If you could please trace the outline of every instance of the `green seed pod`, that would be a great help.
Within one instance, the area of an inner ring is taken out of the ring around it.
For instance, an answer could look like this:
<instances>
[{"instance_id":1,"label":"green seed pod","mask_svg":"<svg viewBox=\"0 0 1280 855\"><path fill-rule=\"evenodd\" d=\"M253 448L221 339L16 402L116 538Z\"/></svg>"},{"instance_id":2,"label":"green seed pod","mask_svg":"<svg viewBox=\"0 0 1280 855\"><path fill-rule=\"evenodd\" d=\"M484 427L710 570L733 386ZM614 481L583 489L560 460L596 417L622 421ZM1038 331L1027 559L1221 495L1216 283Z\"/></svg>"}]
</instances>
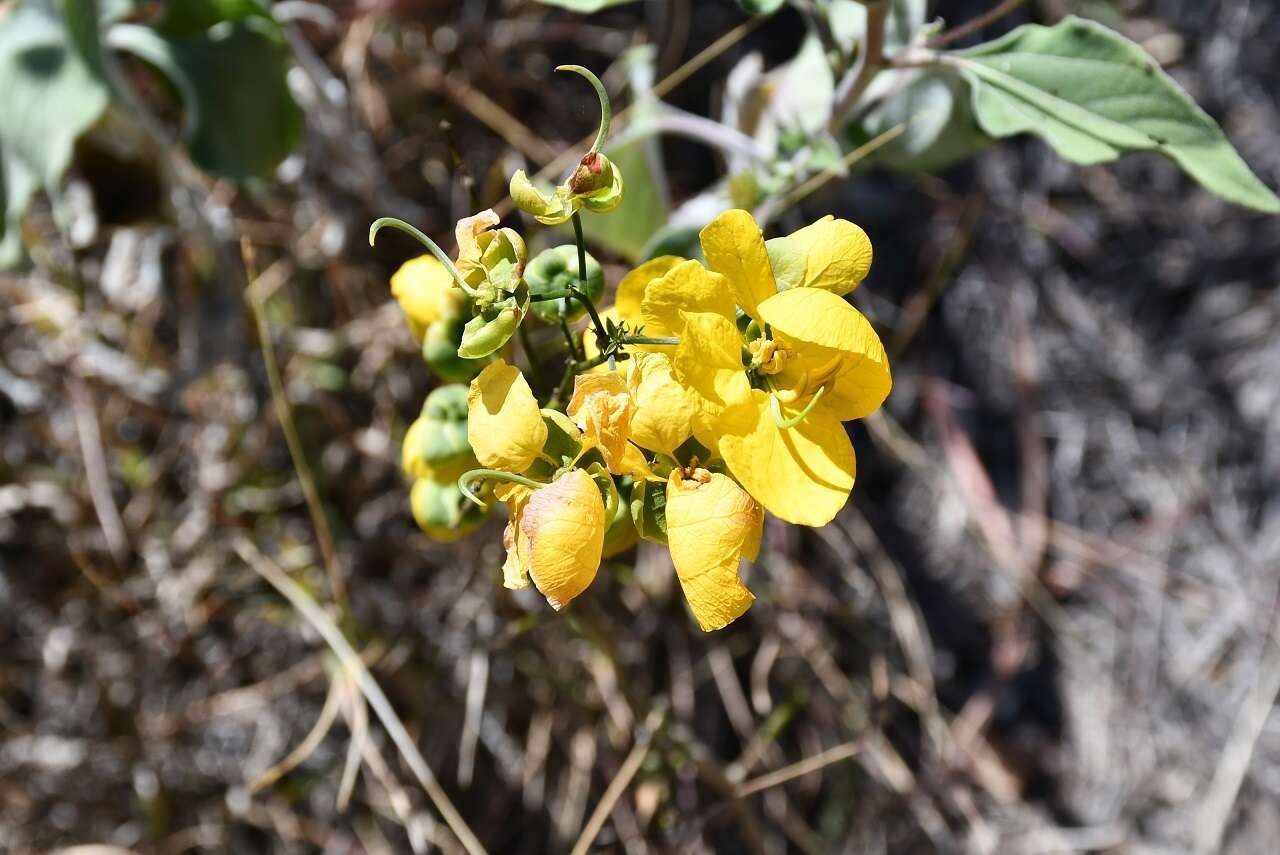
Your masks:
<instances>
[{"instance_id":1,"label":"green seed pod","mask_svg":"<svg viewBox=\"0 0 1280 855\"><path fill-rule=\"evenodd\" d=\"M640 539L633 520L629 501L625 498L629 493L632 483L630 477L625 476L615 480L615 487L621 498L612 517L606 520L606 530L602 554L602 558L610 558L634 546Z\"/></svg>"},{"instance_id":2,"label":"green seed pod","mask_svg":"<svg viewBox=\"0 0 1280 855\"><path fill-rule=\"evenodd\" d=\"M537 301L536 297L541 294L565 289L579 284L579 268L576 244L565 244L545 250L537 255L530 263L525 272L525 281L534 300L530 310L541 319L550 323L557 323L562 317L571 323L585 315L585 308L580 301L564 297L552 300ZM602 297L605 283L602 268L591 255L586 254L585 294L594 303L598 303Z\"/></svg>"},{"instance_id":3,"label":"green seed pod","mask_svg":"<svg viewBox=\"0 0 1280 855\"><path fill-rule=\"evenodd\" d=\"M460 539L473 531L483 523L487 515L487 511L467 500L454 481L441 481L431 478L423 478L416 481L411 491L410 499L413 516L419 526L431 539L441 542L451 542Z\"/></svg>"},{"instance_id":4,"label":"green seed pod","mask_svg":"<svg viewBox=\"0 0 1280 855\"><path fill-rule=\"evenodd\" d=\"M458 350L463 338L465 326L464 321L458 317L445 320L438 320L428 326L423 341L422 353L425 361L432 372L442 379L451 382L468 382L492 360L486 358L470 359L459 356Z\"/></svg>"},{"instance_id":5,"label":"green seed pod","mask_svg":"<svg viewBox=\"0 0 1280 855\"><path fill-rule=\"evenodd\" d=\"M518 328L527 308L527 290L521 289L524 293L524 305L516 295L494 303L466 323L457 352L460 357L471 359L479 359L493 354L509 341Z\"/></svg>"},{"instance_id":6,"label":"green seed pod","mask_svg":"<svg viewBox=\"0 0 1280 855\"><path fill-rule=\"evenodd\" d=\"M407 474L415 478L455 479L464 472L478 465L467 438L467 385L452 384L437 388L427 397L420 415L406 433L402 449L402 465Z\"/></svg>"}]
</instances>

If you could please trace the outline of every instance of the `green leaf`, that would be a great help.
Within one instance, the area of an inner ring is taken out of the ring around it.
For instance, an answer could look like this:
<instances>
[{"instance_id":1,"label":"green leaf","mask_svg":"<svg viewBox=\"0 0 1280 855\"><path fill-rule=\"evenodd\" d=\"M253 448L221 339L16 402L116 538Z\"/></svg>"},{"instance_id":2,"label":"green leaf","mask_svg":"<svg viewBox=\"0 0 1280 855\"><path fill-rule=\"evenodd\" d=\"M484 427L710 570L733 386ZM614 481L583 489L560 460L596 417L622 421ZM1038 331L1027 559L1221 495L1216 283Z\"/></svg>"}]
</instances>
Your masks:
<instances>
[{"instance_id":1,"label":"green leaf","mask_svg":"<svg viewBox=\"0 0 1280 855\"><path fill-rule=\"evenodd\" d=\"M38 188L56 193L71 159L76 139L99 119L108 105L108 89L75 47L66 28L48 8L26 3L10 12L0 24L0 141L0 267L16 265L22 257L19 235L20 219Z\"/></svg>"},{"instance_id":2,"label":"green leaf","mask_svg":"<svg viewBox=\"0 0 1280 855\"><path fill-rule=\"evenodd\" d=\"M610 7L622 5L636 0L537 0L545 5L553 6L584 14L594 13Z\"/></svg>"},{"instance_id":3,"label":"green leaf","mask_svg":"<svg viewBox=\"0 0 1280 855\"><path fill-rule=\"evenodd\" d=\"M267 175L292 151L302 134L303 117L285 82L289 59L277 25L265 17L247 14L241 20L220 22L199 35L177 37L134 25L120 24L108 31L108 45L133 54L161 72L179 92L185 110L184 133L193 161L209 172L239 180Z\"/></svg>"},{"instance_id":4,"label":"green leaf","mask_svg":"<svg viewBox=\"0 0 1280 855\"><path fill-rule=\"evenodd\" d=\"M198 36L219 23L240 21L255 17L272 20L269 10L257 0L183 0L168 4L165 14L158 24L157 29L172 37L182 38Z\"/></svg>"},{"instance_id":5,"label":"green leaf","mask_svg":"<svg viewBox=\"0 0 1280 855\"><path fill-rule=\"evenodd\" d=\"M961 68L973 84L973 110L983 130L995 138L1030 132L1046 141L1060 155L1076 163L1087 164L1110 161L1129 151L1157 151L1171 158L1204 187L1230 202L1268 213L1280 213L1280 199L1255 176L1227 140L1220 128L1139 46L1100 24L1071 16L1053 26L1025 25L996 40L966 51L942 55L941 61Z\"/></svg>"},{"instance_id":6,"label":"green leaf","mask_svg":"<svg viewBox=\"0 0 1280 855\"><path fill-rule=\"evenodd\" d=\"M904 128L901 134L873 154L868 160L868 165L874 163L909 172L934 172L975 153L990 144L991 140L978 125L972 112L970 87L964 78L948 69L905 69L882 72L873 85L886 96L874 101L874 105L850 133L856 146L903 123Z\"/></svg>"},{"instance_id":7,"label":"green leaf","mask_svg":"<svg viewBox=\"0 0 1280 855\"><path fill-rule=\"evenodd\" d=\"M641 479L633 484L629 501L632 518L637 531L643 539L658 543L667 543L666 504L666 483Z\"/></svg>"}]
</instances>

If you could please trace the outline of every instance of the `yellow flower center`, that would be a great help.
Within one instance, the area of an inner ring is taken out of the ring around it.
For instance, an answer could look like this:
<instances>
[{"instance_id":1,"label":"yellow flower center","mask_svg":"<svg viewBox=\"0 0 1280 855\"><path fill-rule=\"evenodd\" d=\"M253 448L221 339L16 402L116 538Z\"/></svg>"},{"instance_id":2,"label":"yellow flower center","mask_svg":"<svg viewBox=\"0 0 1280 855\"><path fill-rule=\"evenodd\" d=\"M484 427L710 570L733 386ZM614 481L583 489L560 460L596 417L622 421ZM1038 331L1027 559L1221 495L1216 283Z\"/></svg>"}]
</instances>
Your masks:
<instances>
[{"instance_id":1,"label":"yellow flower center","mask_svg":"<svg viewBox=\"0 0 1280 855\"><path fill-rule=\"evenodd\" d=\"M691 481L698 485L704 485L710 483L713 474L707 470L700 467L698 458L695 456L691 458L688 466L680 468L677 470L682 481Z\"/></svg>"},{"instance_id":2,"label":"yellow flower center","mask_svg":"<svg viewBox=\"0 0 1280 855\"><path fill-rule=\"evenodd\" d=\"M751 368L762 374L771 375L781 373L789 355L787 350L774 340L762 338L758 338L747 345L748 351L751 355Z\"/></svg>"}]
</instances>

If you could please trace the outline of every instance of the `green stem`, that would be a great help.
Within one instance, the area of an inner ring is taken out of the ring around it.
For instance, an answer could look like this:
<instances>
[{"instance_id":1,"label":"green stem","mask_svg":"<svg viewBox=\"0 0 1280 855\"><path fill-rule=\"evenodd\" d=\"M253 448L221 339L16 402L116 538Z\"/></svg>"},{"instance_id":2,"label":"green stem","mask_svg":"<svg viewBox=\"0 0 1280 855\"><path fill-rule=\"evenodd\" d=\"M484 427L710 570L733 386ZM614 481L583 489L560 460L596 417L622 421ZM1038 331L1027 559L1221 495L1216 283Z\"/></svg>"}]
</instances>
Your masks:
<instances>
[{"instance_id":1,"label":"green stem","mask_svg":"<svg viewBox=\"0 0 1280 855\"><path fill-rule=\"evenodd\" d=\"M619 344L648 345L680 345L680 339L676 337L661 337L637 335L625 335L619 338Z\"/></svg>"},{"instance_id":2,"label":"green stem","mask_svg":"<svg viewBox=\"0 0 1280 855\"><path fill-rule=\"evenodd\" d=\"M571 361L582 359L586 354L579 349L579 343L575 338L572 332L569 328L565 317L562 313L559 318L559 322L561 330L568 343L570 356Z\"/></svg>"},{"instance_id":3,"label":"green stem","mask_svg":"<svg viewBox=\"0 0 1280 855\"><path fill-rule=\"evenodd\" d=\"M610 100L603 84L596 75L584 67L577 65L562 65L557 67L555 71L571 71L585 78L595 90L600 103L601 117L599 130L590 150L593 154L599 152L608 134L612 115Z\"/></svg>"},{"instance_id":4,"label":"green stem","mask_svg":"<svg viewBox=\"0 0 1280 855\"><path fill-rule=\"evenodd\" d=\"M581 217L579 212L573 212L572 220L577 248L579 267L579 286L569 288L573 294L585 307L590 317L596 333L599 345L603 350L608 339L608 335L592 301L586 296L586 252Z\"/></svg>"},{"instance_id":5,"label":"green stem","mask_svg":"<svg viewBox=\"0 0 1280 855\"><path fill-rule=\"evenodd\" d=\"M425 246L442 264L462 290L472 297L476 296L477 292L467 284L453 263L434 241L412 225L393 217L383 217L373 222L370 227L369 236L369 243L371 247L375 244L376 236L383 227L391 227L412 236Z\"/></svg>"},{"instance_id":6,"label":"green stem","mask_svg":"<svg viewBox=\"0 0 1280 855\"><path fill-rule=\"evenodd\" d=\"M821 386L801 412L790 418L783 418L780 403L776 395L770 394L770 400L771 414L776 425L782 429L789 429L803 422L816 406L824 395L826 386Z\"/></svg>"},{"instance_id":7,"label":"green stem","mask_svg":"<svg viewBox=\"0 0 1280 855\"><path fill-rule=\"evenodd\" d=\"M535 489L539 489L546 485L532 480L523 476L491 469L480 468L469 471L460 476L457 482L458 487L465 497L480 507L487 509L487 505L476 496L470 489L470 482L478 480L500 481L519 484Z\"/></svg>"}]
</instances>

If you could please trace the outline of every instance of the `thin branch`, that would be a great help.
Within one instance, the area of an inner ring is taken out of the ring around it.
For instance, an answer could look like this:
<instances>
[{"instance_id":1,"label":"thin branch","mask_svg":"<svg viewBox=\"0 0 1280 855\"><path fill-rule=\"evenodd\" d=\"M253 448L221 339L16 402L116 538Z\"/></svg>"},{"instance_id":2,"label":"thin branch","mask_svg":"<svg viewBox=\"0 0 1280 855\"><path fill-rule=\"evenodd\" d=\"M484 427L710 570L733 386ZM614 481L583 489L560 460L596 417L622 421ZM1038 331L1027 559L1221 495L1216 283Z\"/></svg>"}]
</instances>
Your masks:
<instances>
[{"instance_id":1,"label":"thin branch","mask_svg":"<svg viewBox=\"0 0 1280 855\"><path fill-rule=\"evenodd\" d=\"M983 14L935 37L927 43L929 48L939 48L955 42L983 29L996 21L1014 11L1026 2L1024 0L1005 0Z\"/></svg>"},{"instance_id":2,"label":"thin branch","mask_svg":"<svg viewBox=\"0 0 1280 855\"><path fill-rule=\"evenodd\" d=\"M262 298L257 287L259 281L252 246L247 239L242 239L241 251L249 282L246 291L246 297L251 308L267 372L272 399L290 455L302 489L329 579L330 591L336 604L345 608L347 594L330 527L312 472L307 462L272 345Z\"/></svg>"},{"instance_id":3,"label":"thin branch","mask_svg":"<svg viewBox=\"0 0 1280 855\"><path fill-rule=\"evenodd\" d=\"M608 816L612 811L639 769L646 755L655 734L665 718L665 709L659 708L651 712L641 729L632 748L583 828L572 850L570 855L586 855Z\"/></svg>"},{"instance_id":4,"label":"thin branch","mask_svg":"<svg viewBox=\"0 0 1280 855\"><path fill-rule=\"evenodd\" d=\"M745 797L786 782L812 773L842 760L854 757L862 751L864 746L861 740L847 742L795 763L752 779L741 784L736 791L738 797Z\"/></svg>"},{"instance_id":5,"label":"thin branch","mask_svg":"<svg viewBox=\"0 0 1280 855\"><path fill-rule=\"evenodd\" d=\"M449 827L470 855L485 855L486 851L451 801L392 707L390 702L341 631L320 606L280 568L259 551L247 537L240 535L232 542L237 554L256 572L289 601L299 613L324 640L353 678L407 764Z\"/></svg>"},{"instance_id":6,"label":"thin branch","mask_svg":"<svg viewBox=\"0 0 1280 855\"><path fill-rule=\"evenodd\" d=\"M855 65L837 86L829 128L834 133L841 129L849 112L883 66L885 34L888 10L888 3L883 0L865 3L866 15L865 39Z\"/></svg>"}]
</instances>

